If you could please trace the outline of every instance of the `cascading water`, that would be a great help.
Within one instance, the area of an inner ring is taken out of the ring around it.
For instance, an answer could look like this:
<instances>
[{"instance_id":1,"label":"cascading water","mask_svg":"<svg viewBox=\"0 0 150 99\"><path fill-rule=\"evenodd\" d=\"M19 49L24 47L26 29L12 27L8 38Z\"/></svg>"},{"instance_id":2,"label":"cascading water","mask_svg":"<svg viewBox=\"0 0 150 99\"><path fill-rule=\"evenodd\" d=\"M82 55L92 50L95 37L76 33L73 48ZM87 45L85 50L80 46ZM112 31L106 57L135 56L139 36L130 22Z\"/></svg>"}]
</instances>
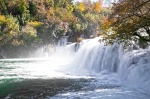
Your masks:
<instances>
[{"instance_id":1,"label":"cascading water","mask_svg":"<svg viewBox=\"0 0 150 99\"><path fill-rule=\"evenodd\" d=\"M107 72L112 73L116 73L121 79L121 80L125 81L126 85L130 85L129 86L142 88L150 90L150 86L149 88L150 82L150 47L144 50L143 49L128 51L124 51L122 46L116 43L113 45L109 46L105 46L104 43L102 43L98 42L100 38L97 38L93 39L84 41L84 43L81 47L77 53L75 58L73 62L70 64L71 68L75 72L80 75L81 72L81 74L88 73L86 74L91 75L98 74L104 71ZM80 71L80 73L79 72L77 71Z\"/></svg>"},{"instance_id":2,"label":"cascading water","mask_svg":"<svg viewBox=\"0 0 150 99\"><path fill-rule=\"evenodd\" d=\"M30 57L40 57L38 58L43 57L43 58L45 57L47 58L52 56L56 56L60 57L61 56L65 57L69 57L73 54L78 50L80 45L82 44L78 43L71 43L71 41L68 45L68 36L63 36L58 40L57 45L50 44L44 45L38 48L37 49L34 53L32 52L33 53L29 53L31 54Z\"/></svg>"},{"instance_id":3,"label":"cascading water","mask_svg":"<svg viewBox=\"0 0 150 99\"><path fill-rule=\"evenodd\" d=\"M52 54L55 56L62 57L66 57L70 58L74 56L78 50L79 48L83 43L71 43L71 41L68 45L68 37L66 36L64 36L58 40L58 43L56 48L55 49L55 53Z\"/></svg>"},{"instance_id":4,"label":"cascading water","mask_svg":"<svg viewBox=\"0 0 150 99\"><path fill-rule=\"evenodd\" d=\"M73 75L73 74L78 75L84 75L97 77L97 79L100 79L100 81L98 81L97 86L102 86L98 84L99 83L101 84L101 79L103 83L103 80L106 84L105 79L107 79L109 83L112 83L113 80L120 86L120 85L132 88L135 88L139 90L144 90L145 92L144 94L150 95L150 75L149 77L150 73L150 47L144 50L143 49L135 50L129 50L125 51L121 45L119 45L116 43L113 45L109 46L105 46L105 44L103 43L98 42L100 38L94 38L96 39L84 40L83 42L75 57L75 59L69 65L68 74ZM82 93L85 95L94 94L92 93L87 93L89 94ZM98 94L93 96L96 97L99 95L99 93L96 93ZM113 77L117 78L120 80L113 79ZM118 98L120 99L124 99L123 96L122 98ZM146 96L145 98L141 98L143 99L147 99ZM81 97L79 96L75 94L75 96ZM113 99L118 99L117 97ZM134 98L137 99L139 98ZM106 76L107 74L107 78Z\"/></svg>"},{"instance_id":5,"label":"cascading water","mask_svg":"<svg viewBox=\"0 0 150 99\"><path fill-rule=\"evenodd\" d=\"M56 45L61 46L66 46L68 42L68 36L63 36L58 40L58 44Z\"/></svg>"},{"instance_id":6,"label":"cascading water","mask_svg":"<svg viewBox=\"0 0 150 99\"><path fill-rule=\"evenodd\" d=\"M150 58L150 47L144 50L143 49L139 50L134 50L130 52L125 53L122 57L122 59L121 59L119 64L118 73L122 80L126 82L123 83L128 86L133 87L142 88L146 90L150 93L150 86L149 88L150 82L150 60L149 62Z\"/></svg>"},{"instance_id":7,"label":"cascading water","mask_svg":"<svg viewBox=\"0 0 150 99\"><path fill-rule=\"evenodd\" d=\"M58 46L55 48L55 52L45 59L8 59L0 60L0 98L5 96L5 99L14 98L22 99L31 98L35 99L39 98L61 99L106 99L150 99L150 86L149 88L150 82L150 47L146 49L130 50L125 51L121 45L116 44L108 46L105 46L105 44L99 42L100 38L98 37L93 39L83 40L82 42L78 43L67 44L65 37L63 41L62 46Z\"/></svg>"},{"instance_id":8,"label":"cascading water","mask_svg":"<svg viewBox=\"0 0 150 99\"><path fill-rule=\"evenodd\" d=\"M3 58L1 59L6 58L6 55L2 48L0 48L0 58Z\"/></svg>"},{"instance_id":9,"label":"cascading water","mask_svg":"<svg viewBox=\"0 0 150 99\"><path fill-rule=\"evenodd\" d=\"M84 41L87 43L84 43L78 52L75 59L74 59L73 63L70 64L73 64L73 67L76 67L81 70L86 70L90 72L94 71L92 72L94 73L99 73L101 71L105 70L111 72L116 72L118 68L118 66L119 60L123 52L122 47L116 44L115 44L112 46L105 46L104 43L100 43L97 41L101 38L94 38L96 39L88 40Z\"/></svg>"}]
</instances>

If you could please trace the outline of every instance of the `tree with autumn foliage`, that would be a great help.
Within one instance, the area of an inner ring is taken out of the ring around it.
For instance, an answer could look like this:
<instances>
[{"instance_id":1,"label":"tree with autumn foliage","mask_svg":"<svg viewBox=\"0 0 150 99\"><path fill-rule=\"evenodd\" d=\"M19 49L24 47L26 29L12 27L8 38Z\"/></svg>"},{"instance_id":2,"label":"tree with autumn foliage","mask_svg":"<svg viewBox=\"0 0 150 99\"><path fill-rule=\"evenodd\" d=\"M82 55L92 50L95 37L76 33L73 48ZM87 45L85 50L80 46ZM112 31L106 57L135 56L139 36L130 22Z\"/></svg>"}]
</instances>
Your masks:
<instances>
[{"instance_id":1,"label":"tree with autumn foliage","mask_svg":"<svg viewBox=\"0 0 150 99\"><path fill-rule=\"evenodd\" d=\"M73 6L72 0L0 0L0 48L2 48L9 53L9 52L18 51L23 51L23 49L29 50L31 49L35 49L39 47L47 44L54 43L56 39L58 39L62 36L66 35L67 31L69 31L69 24L76 21L76 18L72 13L74 9L74 4Z\"/></svg>"},{"instance_id":2,"label":"tree with autumn foliage","mask_svg":"<svg viewBox=\"0 0 150 99\"><path fill-rule=\"evenodd\" d=\"M11 52L20 52L24 49L27 51L33 50L40 47L41 46L46 46L49 44L56 44L59 39L63 36L69 36L69 40L72 42L76 42L81 35L85 37L86 38L90 38L94 33L94 37L100 30L101 24L105 17L106 17L111 13L110 9L104 8L102 6L102 0L100 0L97 2L92 2L89 0L84 0L81 2L71 2L74 0L0 0L0 48L5 49L5 51L11 55Z\"/></svg>"},{"instance_id":3,"label":"tree with autumn foliage","mask_svg":"<svg viewBox=\"0 0 150 99\"><path fill-rule=\"evenodd\" d=\"M85 11L85 6L84 2L79 2L78 4L78 8L81 12Z\"/></svg>"},{"instance_id":4,"label":"tree with autumn foliage","mask_svg":"<svg viewBox=\"0 0 150 99\"><path fill-rule=\"evenodd\" d=\"M110 10L111 9L104 7L106 8L102 7L102 0L100 0L97 2L92 2L89 0L83 0L83 2L78 2L75 4L75 8L73 12L74 16L78 17L77 18L77 19L76 23L72 24L71 26L71 30L72 30L74 35L77 35L74 37L80 37L81 35L85 37L86 38L95 37L100 30L101 24L103 19L109 15L111 13L106 13L112 10ZM106 10L107 8L108 10Z\"/></svg>"},{"instance_id":5,"label":"tree with autumn foliage","mask_svg":"<svg viewBox=\"0 0 150 99\"><path fill-rule=\"evenodd\" d=\"M96 13L100 12L101 8L102 5L99 3L97 2L93 4L93 11Z\"/></svg>"},{"instance_id":6,"label":"tree with autumn foliage","mask_svg":"<svg viewBox=\"0 0 150 99\"><path fill-rule=\"evenodd\" d=\"M149 42L150 42L150 15L149 11L150 7L150 1L148 0L119 0L116 4L115 2L112 8L113 11L111 15L108 20L106 20L103 24L103 30L105 30L105 39L109 40L111 42L124 42L129 44L133 41L139 41L139 43L142 47Z\"/></svg>"},{"instance_id":7,"label":"tree with autumn foliage","mask_svg":"<svg viewBox=\"0 0 150 99\"><path fill-rule=\"evenodd\" d=\"M0 0L0 22L0 36L1 40L0 45L1 46L8 44L15 46L23 45L27 46L31 45L37 41L38 38L40 42L41 40L44 45L44 43L48 43L59 37L59 35L63 34L67 31L65 30L61 30L59 27L60 23L64 22L71 23L75 19L72 13L73 9L74 10L72 1L70 0L62 0L64 1L56 0ZM14 23L14 26L18 26L17 27L13 27L13 25ZM12 43L14 41L17 43Z\"/></svg>"}]
</instances>

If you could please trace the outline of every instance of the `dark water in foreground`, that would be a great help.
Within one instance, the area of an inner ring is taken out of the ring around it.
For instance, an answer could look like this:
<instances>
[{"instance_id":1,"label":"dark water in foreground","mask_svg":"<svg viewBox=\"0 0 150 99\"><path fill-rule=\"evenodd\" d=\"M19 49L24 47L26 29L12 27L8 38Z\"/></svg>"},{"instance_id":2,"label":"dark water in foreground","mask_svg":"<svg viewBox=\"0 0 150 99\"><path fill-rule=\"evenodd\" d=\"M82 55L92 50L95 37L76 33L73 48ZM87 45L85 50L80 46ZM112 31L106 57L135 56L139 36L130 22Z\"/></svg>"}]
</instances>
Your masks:
<instances>
[{"instance_id":1,"label":"dark water in foreground","mask_svg":"<svg viewBox=\"0 0 150 99\"><path fill-rule=\"evenodd\" d=\"M0 60L0 99L150 99L150 98L149 94L148 94L142 90L127 88L122 86L119 82L119 81L115 75L116 74L110 74L104 73L97 76L93 75L88 75L82 76L67 74L69 73L65 72L59 71L65 67L62 65L66 65L68 60L61 59L57 58L58 59L50 58L48 59L14 59ZM78 73L82 73L79 70Z\"/></svg>"},{"instance_id":2,"label":"dark water in foreground","mask_svg":"<svg viewBox=\"0 0 150 99\"><path fill-rule=\"evenodd\" d=\"M78 78L72 78L59 74L54 71L55 67L56 66L63 63L62 62L58 59L56 60L60 62L58 63L53 60L49 59L9 59L6 60L1 60L0 63L0 99L6 98L25 99L33 98L37 99L41 98L41 99L50 97L60 93L64 93L68 91L76 91L80 90L83 86L84 84L81 83L88 82L86 79ZM62 61L65 63L65 62L63 59Z\"/></svg>"},{"instance_id":3,"label":"dark water in foreground","mask_svg":"<svg viewBox=\"0 0 150 99\"><path fill-rule=\"evenodd\" d=\"M22 99L28 99L32 98L39 99L48 98L55 95L60 93L64 93L68 91L77 91L81 90L82 86L82 83L86 82L84 80L68 79L22 79L22 81L12 81L16 79L9 79L11 80L6 80L4 84L1 84L0 89L1 89L0 92L1 95L0 98L11 97L9 98Z\"/></svg>"}]
</instances>

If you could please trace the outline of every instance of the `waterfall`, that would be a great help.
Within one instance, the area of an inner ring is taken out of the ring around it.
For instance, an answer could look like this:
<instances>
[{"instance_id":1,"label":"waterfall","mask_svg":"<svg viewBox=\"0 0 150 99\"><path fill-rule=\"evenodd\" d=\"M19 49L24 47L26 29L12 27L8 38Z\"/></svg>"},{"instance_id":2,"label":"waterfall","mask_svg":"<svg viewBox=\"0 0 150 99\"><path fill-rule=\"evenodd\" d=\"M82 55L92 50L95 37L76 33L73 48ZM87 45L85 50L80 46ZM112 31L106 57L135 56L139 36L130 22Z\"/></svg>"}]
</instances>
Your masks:
<instances>
[{"instance_id":1,"label":"waterfall","mask_svg":"<svg viewBox=\"0 0 150 99\"><path fill-rule=\"evenodd\" d=\"M41 47L37 48L37 49L34 54L33 56L38 57L48 57L52 55L54 53L55 54L59 54L63 52L61 50L65 51L63 50L67 48L68 38L68 36L62 36L58 41L57 45L55 45L55 46L51 44L43 45Z\"/></svg>"},{"instance_id":2,"label":"waterfall","mask_svg":"<svg viewBox=\"0 0 150 99\"><path fill-rule=\"evenodd\" d=\"M150 90L150 86L149 88L150 82L150 60L149 62L150 58L150 47L146 49L135 50L128 52L125 53L120 60L119 66L118 69L118 75L120 76L121 80L123 80L126 85L128 86L141 88L148 89L147 91Z\"/></svg>"},{"instance_id":3,"label":"waterfall","mask_svg":"<svg viewBox=\"0 0 150 99\"><path fill-rule=\"evenodd\" d=\"M118 76L126 85L134 87L135 86L141 88L145 88L149 90L150 90L150 86L149 88L150 82L150 47L146 49L140 49L136 50L132 49L128 50L124 50L122 46L116 43L112 45L108 46L105 46L105 44L99 42L100 38L96 38L88 40L83 40L77 53L73 61L68 65L70 66L69 70L71 70L75 72L77 72L77 74L81 74L81 75L86 73L89 75L93 75L98 74L104 71L110 73L116 73Z\"/></svg>"},{"instance_id":4,"label":"waterfall","mask_svg":"<svg viewBox=\"0 0 150 99\"><path fill-rule=\"evenodd\" d=\"M68 42L68 36L63 36L58 40L58 44L56 45L61 46L66 46Z\"/></svg>"},{"instance_id":5,"label":"waterfall","mask_svg":"<svg viewBox=\"0 0 150 99\"><path fill-rule=\"evenodd\" d=\"M0 58L3 58L1 59L6 58L6 54L4 50L1 48L0 49Z\"/></svg>"},{"instance_id":6,"label":"waterfall","mask_svg":"<svg viewBox=\"0 0 150 99\"><path fill-rule=\"evenodd\" d=\"M66 56L68 57L68 56L72 55L75 51L76 50L78 49L76 48L80 46L78 45L77 47L77 44L75 43L69 43L68 45L68 36L62 36L58 41L56 45L52 44L47 44L43 45L36 49L32 55L31 53L31 57L42 57L47 58L52 56L56 56L60 57L58 56L64 56L62 57Z\"/></svg>"},{"instance_id":7,"label":"waterfall","mask_svg":"<svg viewBox=\"0 0 150 99\"><path fill-rule=\"evenodd\" d=\"M94 38L96 39L84 40L82 44L81 46L80 44L80 49L78 51L74 60L71 64L74 66L72 67L76 67L81 70L84 70L96 73L98 73L104 70L106 71L113 72L117 72L118 68L118 64L120 60L120 58L123 53L122 46L120 46L117 44L115 44L111 46L105 46L105 44L103 43L98 42L98 40L101 38Z\"/></svg>"},{"instance_id":8,"label":"waterfall","mask_svg":"<svg viewBox=\"0 0 150 99\"><path fill-rule=\"evenodd\" d=\"M56 56L60 56L65 57L65 56L70 57L74 56L74 55L78 50L83 43L82 42L80 43L81 42L77 43L78 42L74 43L68 42L68 36L65 36L61 37L58 41L57 46L56 46L54 55Z\"/></svg>"}]
</instances>

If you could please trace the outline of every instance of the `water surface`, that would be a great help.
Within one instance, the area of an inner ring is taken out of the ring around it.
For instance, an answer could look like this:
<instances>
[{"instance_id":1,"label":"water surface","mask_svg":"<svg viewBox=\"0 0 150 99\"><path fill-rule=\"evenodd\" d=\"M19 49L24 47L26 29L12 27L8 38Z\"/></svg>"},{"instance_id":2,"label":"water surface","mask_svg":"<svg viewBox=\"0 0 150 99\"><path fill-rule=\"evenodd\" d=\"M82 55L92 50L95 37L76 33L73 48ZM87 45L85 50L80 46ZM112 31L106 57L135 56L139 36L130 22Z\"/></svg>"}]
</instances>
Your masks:
<instances>
[{"instance_id":1,"label":"water surface","mask_svg":"<svg viewBox=\"0 0 150 99\"><path fill-rule=\"evenodd\" d=\"M11 99L65 99L150 99L150 97L147 93L142 90L138 89L127 88L121 85L120 82L115 73L102 72L97 75L77 75L77 72L75 73L70 73L66 68L65 70L66 66L70 60L62 58L56 58L52 57L54 58L36 59L6 59L0 60L0 98ZM80 70L79 72L78 70L78 74L81 74ZM63 71L66 70L68 71Z\"/></svg>"}]
</instances>

